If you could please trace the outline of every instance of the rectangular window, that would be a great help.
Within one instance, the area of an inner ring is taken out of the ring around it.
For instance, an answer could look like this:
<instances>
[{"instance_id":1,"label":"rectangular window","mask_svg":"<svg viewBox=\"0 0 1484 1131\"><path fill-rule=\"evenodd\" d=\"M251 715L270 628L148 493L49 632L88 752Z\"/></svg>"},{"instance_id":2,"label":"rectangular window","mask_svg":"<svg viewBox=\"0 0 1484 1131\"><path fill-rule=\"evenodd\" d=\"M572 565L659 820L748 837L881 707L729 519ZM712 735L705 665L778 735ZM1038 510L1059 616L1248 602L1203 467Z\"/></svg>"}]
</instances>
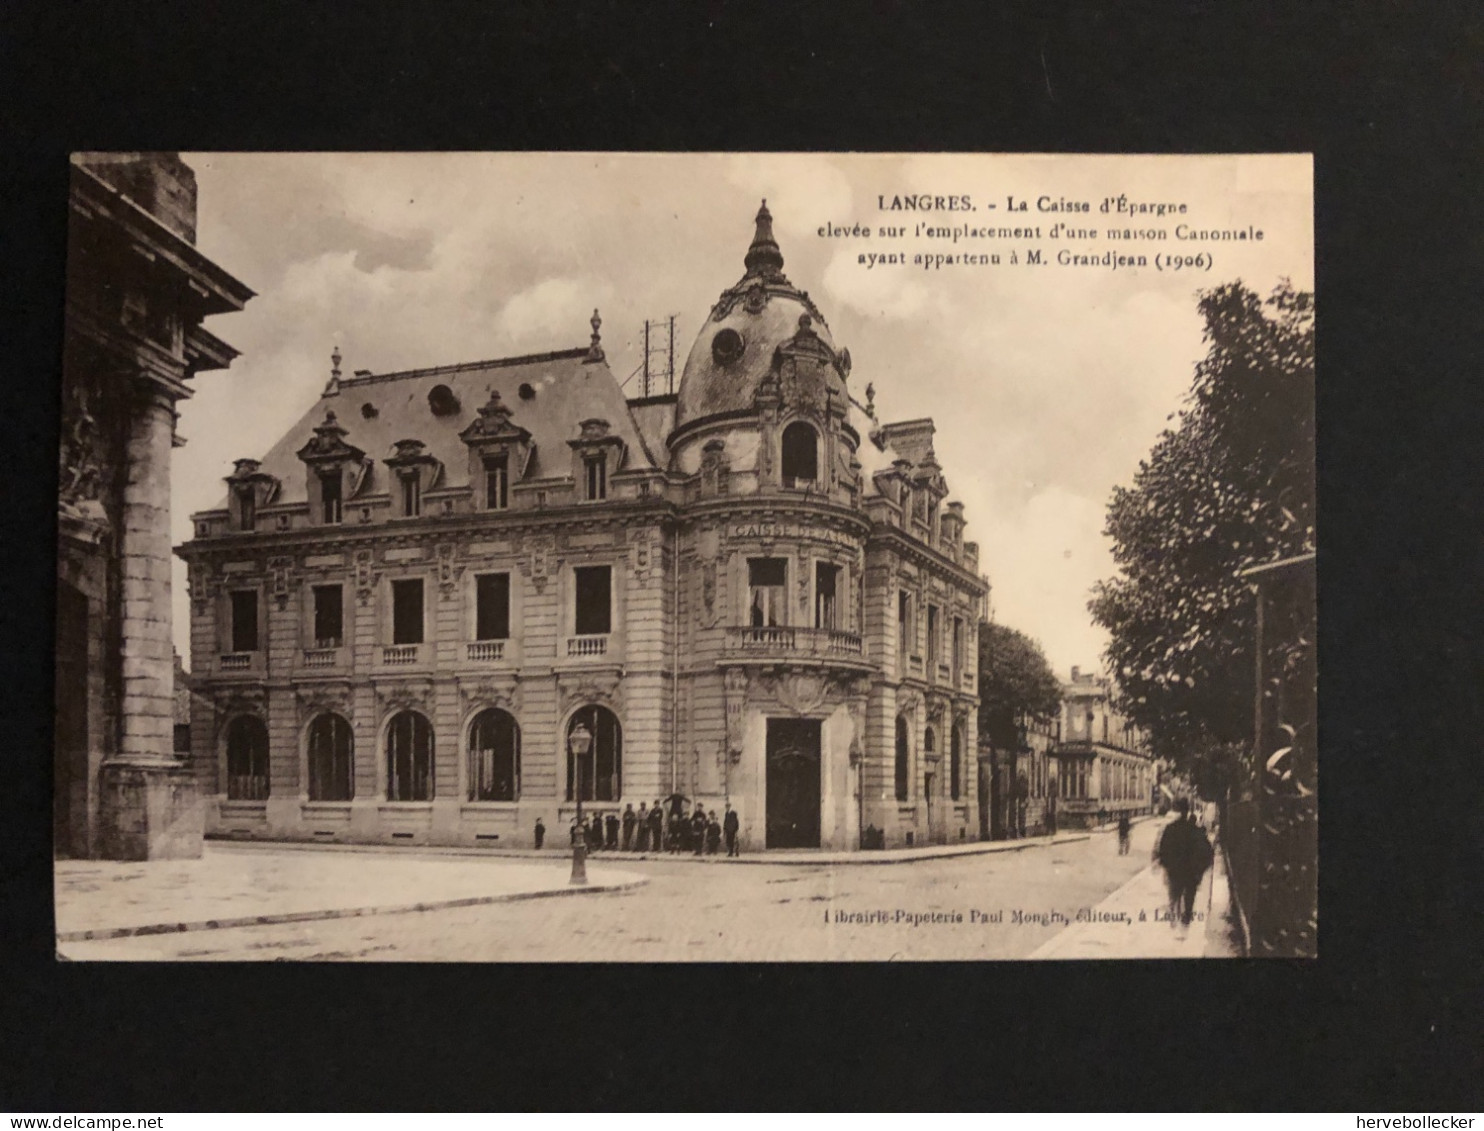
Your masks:
<instances>
[{"instance_id":1,"label":"rectangular window","mask_svg":"<svg viewBox=\"0 0 1484 1131\"><path fill-rule=\"evenodd\" d=\"M903 655L910 654L912 649L913 635L911 616L912 605L910 593L906 590L899 590L898 611L899 635L899 646Z\"/></svg>"},{"instance_id":2,"label":"rectangular window","mask_svg":"<svg viewBox=\"0 0 1484 1131\"><path fill-rule=\"evenodd\" d=\"M509 573L478 575L476 579L476 640L507 640L510 634Z\"/></svg>"},{"instance_id":3,"label":"rectangular window","mask_svg":"<svg viewBox=\"0 0 1484 1131\"><path fill-rule=\"evenodd\" d=\"M606 460L601 456L585 458L586 490L586 499L590 501L606 499Z\"/></svg>"},{"instance_id":4,"label":"rectangular window","mask_svg":"<svg viewBox=\"0 0 1484 1131\"><path fill-rule=\"evenodd\" d=\"M313 588L314 630L315 646L319 648L341 647L343 641L343 614L342 587L338 585L320 585Z\"/></svg>"},{"instance_id":5,"label":"rectangular window","mask_svg":"<svg viewBox=\"0 0 1484 1131\"><path fill-rule=\"evenodd\" d=\"M256 514L256 502L255 491L251 486L238 490L239 512L239 528L243 531L251 531L255 530Z\"/></svg>"},{"instance_id":6,"label":"rectangular window","mask_svg":"<svg viewBox=\"0 0 1484 1131\"><path fill-rule=\"evenodd\" d=\"M749 624L753 627L770 627L787 624L785 595L786 575L786 564L784 559L749 559Z\"/></svg>"},{"instance_id":7,"label":"rectangular window","mask_svg":"<svg viewBox=\"0 0 1484 1131\"><path fill-rule=\"evenodd\" d=\"M953 666L955 680L960 677L965 661L965 656L963 646L963 620L960 616L953 619L952 634L952 657L951 661Z\"/></svg>"},{"instance_id":8,"label":"rectangular window","mask_svg":"<svg viewBox=\"0 0 1484 1131\"><path fill-rule=\"evenodd\" d=\"M484 460L486 496L486 509L501 510L508 508L508 456L502 455Z\"/></svg>"},{"instance_id":9,"label":"rectangular window","mask_svg":"<svg viewBox=\"0 0 1484 1131\"><path fill-rule=\"evenodd\" d=\"M326 524L339 524L342 520L342 476L338 470L332 473L323 473L320 477L322 508L322 522Z\"/></svg>"},{"instance_id":10,"label":"rectangular window","mask_svg":"<svg viewBox=\"0 0 1484 1131\"><path fill-rule=\"evenodd\" d=\"M611 632L611 567L597 567L575 568L575 608L574 627L576 635L605 635Z\"/></svg>"},{"instance_id":11,"label":"rectangular window","mask_svg":"<svg viewBox=\"0 0 1484 1131\"><path fill-rule=\"evenodd\" d=\"M403 515L408 517L420 515L420 480L416 474L403 477L401 481L402 493Z\"/></svg>"},{"instance_id":12,"label":"rectangular window","mask_svg":"<svg viewBox=\"0 0 1484 1131\"><path fill-rule=\"evenodd\" d=\"M418 578L392 581L393 609L393 644L419 644L423 642L423 581Z\"/></svg>"},{"instance_id":13,"label":"rectangular window","mask_svg":"<svg viewBox=\"0 0 1484 1131\"><path fill-rule=\"evenodd\" d=\"M927 651L928 663L937 663L941 658L941 643L939 637L939 610L937 606L929 605L927 612L927 632L928 636Z\"/></svg>"},{"instance_id":14,"label":"rectangular window","mask_svg":"<svg viewBox=\"0 0 1484 1131\"><path fill-rule=\"evenodd\" d=\"M231 649L234 653L253 652L258 651L258 596L256 590L235 590L230 593L231 609Z\"/></svg>"},{"instance_id":15,"label":"rectangular window","mask_svg":"<svg viewBox=\"0 0 1484 1131\"><path fill-rule=\"evenodd\" d=\"M838 629L839 625L837 620L838 612L837 589L840 572L840 567L824 563L816 563L815 592L815 627L825 629Z\"/></svg>"}]
</instances>

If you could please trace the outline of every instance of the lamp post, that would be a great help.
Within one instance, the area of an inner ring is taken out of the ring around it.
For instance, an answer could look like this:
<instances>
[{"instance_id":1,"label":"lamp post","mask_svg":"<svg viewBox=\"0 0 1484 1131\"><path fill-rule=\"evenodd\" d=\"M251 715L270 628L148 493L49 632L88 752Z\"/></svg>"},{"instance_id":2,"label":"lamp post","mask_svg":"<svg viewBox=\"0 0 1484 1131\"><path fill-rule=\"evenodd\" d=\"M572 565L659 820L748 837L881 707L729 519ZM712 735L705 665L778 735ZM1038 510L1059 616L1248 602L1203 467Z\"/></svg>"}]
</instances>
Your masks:
<instances>
[{"instance_id":1,"label":"lamp post","mask_svg":"<svg viewBox=\"0 0 1484 1131\"><path fill-rule=\"evenodd\" d=\"M1048 791L1047 795L1048 807L1047 822L1048 832L1053 836L1057 833L1056 818L1056 803L1059 787L1059 761L1048 754L1047 765Z\"/></svg>"},{"instance_id":2,"label":"lamp post","mask_svg":"<svg viewBox=\"0 0 1484 1131\"><path fill-rule=\"evenodd\" d=\"M593 736L584 724L578 722L569 733L568 746L573 759L576 806L576 834L573 839L573 852L570 884L585 886L588 882L586 871L587 845L581 829L583 783L582 768L584 759L591 748Z\"/></svg>"}]
</instances>

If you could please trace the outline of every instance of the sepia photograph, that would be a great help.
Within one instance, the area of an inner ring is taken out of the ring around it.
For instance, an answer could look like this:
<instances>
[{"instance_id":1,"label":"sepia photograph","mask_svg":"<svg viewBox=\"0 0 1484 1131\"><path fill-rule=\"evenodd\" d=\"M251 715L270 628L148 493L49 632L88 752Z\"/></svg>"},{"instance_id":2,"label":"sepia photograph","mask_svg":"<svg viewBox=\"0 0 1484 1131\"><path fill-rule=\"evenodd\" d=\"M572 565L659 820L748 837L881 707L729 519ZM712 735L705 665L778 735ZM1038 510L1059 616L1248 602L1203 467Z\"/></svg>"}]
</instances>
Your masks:
<instances>
[{"instance_id":1,"label":"sepia photograph","mask_svg":"<svg viewBox=\"0 0 1484 1131\"><path fill-rule=\"evenodd\" d=\"M56 954L61 961L788 962L1313 958L1319 954L1313 169L1310 155L77 152L70 165L58 516L54 823Z\"/></svg>"}]
</instances>

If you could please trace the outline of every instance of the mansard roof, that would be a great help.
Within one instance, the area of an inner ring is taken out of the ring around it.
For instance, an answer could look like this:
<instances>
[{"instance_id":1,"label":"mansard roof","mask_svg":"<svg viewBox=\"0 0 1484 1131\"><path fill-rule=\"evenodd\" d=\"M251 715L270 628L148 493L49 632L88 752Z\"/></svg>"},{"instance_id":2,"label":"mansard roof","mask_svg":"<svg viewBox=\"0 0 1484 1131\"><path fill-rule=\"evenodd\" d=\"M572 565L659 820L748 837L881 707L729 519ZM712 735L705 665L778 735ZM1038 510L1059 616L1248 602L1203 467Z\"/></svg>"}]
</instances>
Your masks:
<instances>
[{"instance_id":1,"label":"mansard roof","mask_svg":"<svg viewBox=\"0 0 1484 1131\"><path fill-rule=\"evenodd\" d=\"M395 454L398 441L417 440L444 466L439 488L468 486L468 450L461 435L476 419L494 391L511 411L512 423L530 432L535 449L526 479L571 476L571 440L581 437L583 420L607 420L611 434L626 442L625 468L652 467L620 386L605 362L592 360L589 345L576 349L383 374L362 373L332 380L321 399L279 439L261 461L261 469L283 483L276 504L307 503L306 471L298 453L324 423L327 410L334 412L346 443L363 451L371 464L359 497L387 493L389 470L383 461ZM435 412L429 394L441 385L451 392L432 398L443 411Z\"/></svg>"}]
</instances>

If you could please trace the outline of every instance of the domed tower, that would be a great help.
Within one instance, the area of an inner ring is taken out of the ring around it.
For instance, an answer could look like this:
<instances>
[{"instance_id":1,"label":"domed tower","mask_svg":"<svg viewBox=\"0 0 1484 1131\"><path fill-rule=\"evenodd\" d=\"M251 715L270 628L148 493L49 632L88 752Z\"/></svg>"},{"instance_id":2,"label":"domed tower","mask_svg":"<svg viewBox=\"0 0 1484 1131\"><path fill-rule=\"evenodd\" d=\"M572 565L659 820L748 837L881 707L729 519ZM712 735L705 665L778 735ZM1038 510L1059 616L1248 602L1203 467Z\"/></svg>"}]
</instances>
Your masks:
<instances>
[{"instance_id":1,"label":"domed tower","mask_svg":"<svg viewBox=\"0 0 1484 1131\"><path fill-rule=\"evenodd\" d=\"M677 750L676 788L710 806L722 799L738 808L745 841L753 847L855 847L861 832L858 782L867 698L875 665L863 648L862 588L871 523L861 501L860 423L866 419L846 389L851 357L833 341L827 321L809 297L783 274L783 260L764 201L739 281L720 295L689 353L679 386L674 427L668 438L671 472L686 478L679 525L678 733L689 748Z\"/></svg>"},{"instance_id":2,"label":"domed tower","mask_svg":"<svg viewBox=\"0 0 1484 1131\"><path fill-rule=\"evenodd\" d=\"M744 258L745 274L720 296L688 355L679 388L674 429L669 438L672 469L689 475L723 465L731 495L798 489L846 503L860 484L850 464L861 438L849 424L849 350L837 349L825 318L809 297L783 274L783 257L772 231L772 218L764 201L756 217L756 232Z\"/></svg>"}]
</instances>

